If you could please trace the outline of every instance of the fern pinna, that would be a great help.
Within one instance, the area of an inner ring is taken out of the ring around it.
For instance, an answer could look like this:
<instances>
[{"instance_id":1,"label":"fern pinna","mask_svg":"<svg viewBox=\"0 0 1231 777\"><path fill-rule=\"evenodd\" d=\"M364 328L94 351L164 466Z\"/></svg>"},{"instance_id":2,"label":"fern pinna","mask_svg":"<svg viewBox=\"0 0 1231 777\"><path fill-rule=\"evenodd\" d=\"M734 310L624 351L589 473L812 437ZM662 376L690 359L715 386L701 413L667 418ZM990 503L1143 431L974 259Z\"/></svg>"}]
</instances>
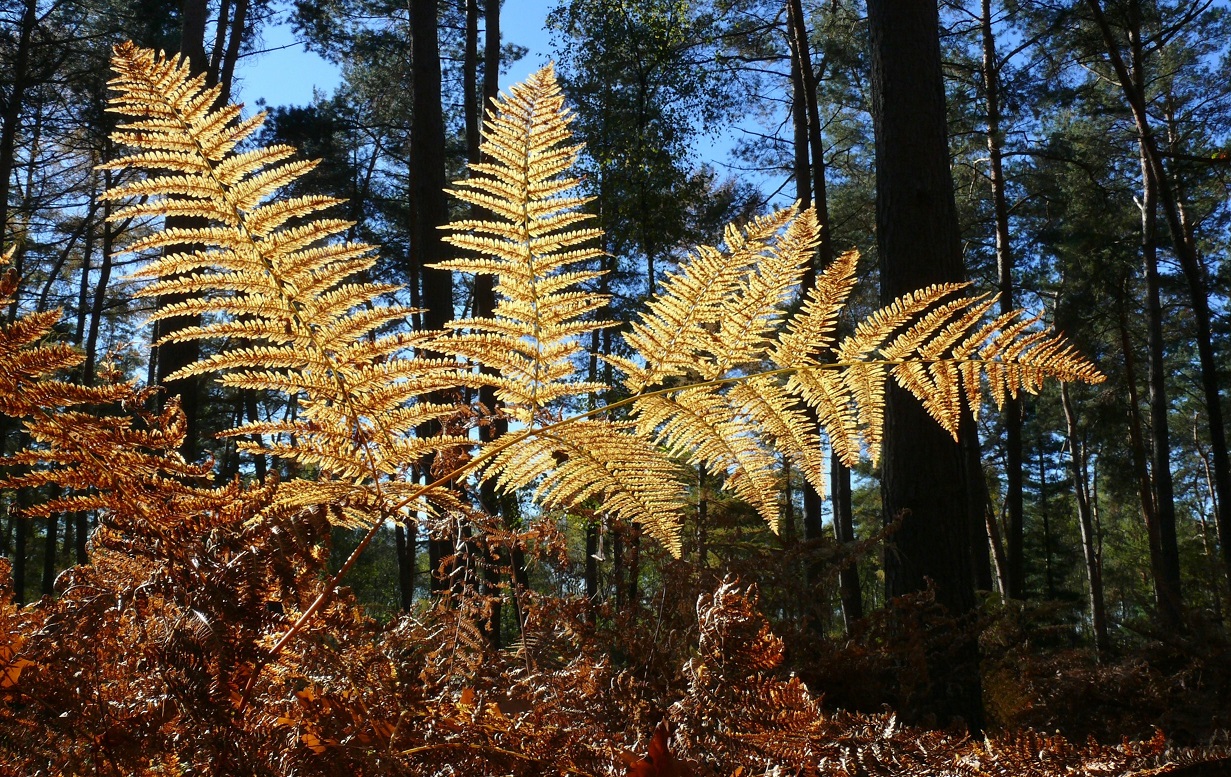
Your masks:
<instances>
[{"instance_id":1,"label":"fern pinna","mask_svg":"<svg viewBox=\"0 0 1231 777\"><path fill-rule=\"evenodd\" d=\"M283 392L300 398L301 414L293 420L249 424L230 433L272 435L266 450L319 470L320 476L284 484L279 499L282 505L341 504L348 519L371 526L423 498L446 510L466 508L453 490L415 484L407 473L425 454L450 450L463 463L440 483L473 472L510 490L526 488L546 507L566 507L591 499L616 517L638 521L676 554L685 490L678 461L704 466L777 527L779 455L788 457L817 488L822 485L821 430L845 462L878 452L885 383L891 378L918 397L938 423L955 435L963 402L977 412L984 381L998 405L1010 394L1037 390L1045 377L1096 382L1103 377L1065 341L1018 312L983 321L995 300L964 296L964 285L937 285L904 297L867 317L848 338L833 343L836 318L852 288L857 257L851 252L832 262L792 313L798 286L815 250L818 227L814 212L787 208L726 230L724 246L701 246L669 275L625 337L633 357L603 356L623 371L626 398L597 411L578 412L579 398L614 388L578 376L591 331L610 323L597 317L607 300L592 290L595 231L569 172L580 148L570 142L567 112L550 67L540 71L496 103L487 123L483 158L452 192L490 215L452 223L449 240L461 253L446 269L494 276L498 301L492 316L454 319L443 332L412 332L404 327L409 309L383 301L398 288L356 280L374 264L371 247L336 239L350 224L317 215L336 201L321 197L276 198L277 190L312 169L311 162L289 161L291 148L236 149L260 125L261 115L243 120L236 106L214 107L218 94L179 63L129 45L117 48L114 110L133 117L115 136L138 151L108 166L145 168L150 175L109 192L111 199L143 198L113 216L192 215L210 218L208 228L159 230L129 246L134 251L191 243L199 247L153 260L141 273L155 279L141 294L188 296L154 315L211 314L207 322L167 337L238 340L186 369L191 373L220 371L224 385ZM492 385L515 432L482 445L461 434L416 438L414 427L459 411L427 401L429 394L458 386ZM819 431L804 407L815 409Z\"/></svg>"}]
</instances>

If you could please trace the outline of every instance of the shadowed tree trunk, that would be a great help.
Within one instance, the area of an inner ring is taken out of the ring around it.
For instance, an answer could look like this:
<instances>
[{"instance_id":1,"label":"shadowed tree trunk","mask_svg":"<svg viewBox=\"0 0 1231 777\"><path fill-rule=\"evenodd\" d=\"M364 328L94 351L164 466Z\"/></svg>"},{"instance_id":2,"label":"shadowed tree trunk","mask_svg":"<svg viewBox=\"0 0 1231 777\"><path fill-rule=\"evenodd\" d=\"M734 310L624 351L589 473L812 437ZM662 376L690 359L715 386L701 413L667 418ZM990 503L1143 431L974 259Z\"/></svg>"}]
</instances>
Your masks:
<instances>
[{"instance_id":1,"label":"shadowed tree trunk","mask_svg":"<svg viewBox=\"0 0 1231 777\"><path fill-rule=\"evenodd\" d=\"M1150 423L1151 428L1152 484L1155 522L1153 527L1148 527L1151 533L1152 565L1160 618L1167 628L1178 628L1182 620L1179 559L1176 532L1176 516L1171 466L1166 371L1156 236L1156 216L1157 186L1143 158L1142 235L1142 250L1146 276Z\"/></svg>"},{"instance_id":2,"label":"shadowed tree trunk","mask_svg":"<svg viewBox=\"0 0 1231 777\"><path fill-rule=\"evenodd\" d=\"M452 278L450 272L428 266L448 259L448 253L439 228L449 222L446 197L445 134L441 98L441 69L438 39L437 0L411 0L412 75L413 105L410 152L411 183L410 192L413 215L412 246L412 261L421 278L422 287L423 327L428 330L441 329L453 316ZM454 539L449 537L429 538L429 558L432 591L444 591L450 586L448 578L438 572L441 561L453 551ZM419 429L420 436L433 436L441 432L440 422L430 422ZM432 462L425 461L424 477L431 481ZM455 401L451 397L432 396L430 401L444 403Z\"/></svg>"},{"instance_id":3,"label":"shadowed tree trunk","mask_svg":"<svg viewBox=\"0 0 1231 777\"><path fill-rule=\"evenodd\" d=\"M33 35L38 19L37 0L26 0L23 7L11 72L8 74L9 90L3 102L3 123L0 127L0 252L10 248L9 205L12 179L15 169L16 140L22 119L26 91L29 87L29 65Z\"/></svg>"},{"instance_id":4,"label":"shadowed tree trunk","mask_svg":"<svg viewBox=\"0 0 1231 777\"><path fill-rule=\"evenodd\" d=\"M834 255L828 211L824 149L817 99L817 78L813 65L801 0L789 0L787 9L792 58L791 63L795 141L796 196L803 208L814 206L821 231L817 251L803 278L800 293L805 294L815 286L817 274L831 262ZM854 541L851 481L850 471L835 454L830 460L830 490L835 539L845 545ZM863 614L861 588L857 566L845 565L839 572L839 588L845 628L849 634ZM822 536L821 497L805 479L803 483L805 540L816 540ZM815 573L809 569L809 579Z\"/></svg>"},{"instance_id":5,"label":"shadowed tree trunk","mask_svg":"<svg viewBox=\"0 0 1231 777\"><path fill-rule=\"evenodd\" d=\"M935 0L869 0L867 7L871 41L877 192L876 221L881 270L881 298L884 303L933 283L965 280L947 141L945 97L940 58L938 9ZM937 601L957 616L975 608L967 474L962 447L930 418L920 403L901 388L890 385L886 398L882 480L883 507L886 521L901 513L903 521L885 549L886 594L895 597L934 586ZM948 675L955 681L937 684L932 701L939 715L962 717L973 730L981 730L983 720L976 640L967 637L958 648L957 661L971 670Z\"/></svg>"},{"instance_id":6,"label":"shadowed tree trunk","mask_svg":"<svg viewBox=\"0 0 1231 777\"><path fill-rule=\"evenodd\" d=\"M1084 440L1080 440L1075 412L1067 384L1060 384L1070 455L1070 470L1072 474L1089 589L1089 602L1097 655L1102 659L1110 649L1103 590L1101 560L1094 524L1087 453Z\"/></svg>"}]
</instances>

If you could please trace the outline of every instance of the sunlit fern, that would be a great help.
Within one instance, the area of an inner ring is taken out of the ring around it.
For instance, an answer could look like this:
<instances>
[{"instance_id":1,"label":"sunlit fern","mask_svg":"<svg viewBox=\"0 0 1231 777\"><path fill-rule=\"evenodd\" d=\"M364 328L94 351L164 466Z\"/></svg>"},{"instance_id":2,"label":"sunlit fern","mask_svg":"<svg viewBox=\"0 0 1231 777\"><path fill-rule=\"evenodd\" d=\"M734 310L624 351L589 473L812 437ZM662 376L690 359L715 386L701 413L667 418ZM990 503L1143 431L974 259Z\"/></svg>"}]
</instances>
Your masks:
<instances>
[{"instance_id":1,"label":"sunlit fern","mask_svg":"<svg viewBox=\"0 0 1231 777\"><path fill-rule=\"evenodd\" d=\"M355 522L370 523L374 514L384 514L400 495L421 495L405 474L423 455L464 442L446 435L420 440L413 428L456 409L424 401L425 394L457 385L454 363L408 356L420 338L400 326L411 310L382 300L398 287L359 280L375 261L371 246L338 240L352 224L316 215L338 201L324 197L274 198L277 191L314 168L315 162L287 161L295 151L287 145L238 152L236 148L262 124L263 114L242 120L237 105L215 107L220 91L206 86L204 77L191 78L188 64L125 44L115 49L112 110L130 118L113 137L137 151L104 167L144 169L147 176L108 191L109 199L142 199L116 211L112 218L191 215L208 219L207 227L159 230L126 246L129 251L182 248L148 263L139 275L156 279L138 292L145 297L181 294L187 299L155 311L154 320L202 313L204 324L175 330L162 340L217 339L223 347L181 371L180 375L221 372L221 383L234 388L277 391L300 399L297 419L249 423L226 434L272 436L266 450L323 473L323 478L293 481L279 492L282 503L342 503ZM443 488L428 495L435 501L452 501ZM354 488L365 481L371 491Z\"/></svg>"},{"instance_id":2,"label":"sunlit fern","mask_svg":"<svg viewBox=\"0 0 1231 777\"><path fill-rule=\"evenodd\" d=\"M130 246L135 251L190 243L201 247L151 261L144 296L187 294L188 300L157 311L158 318L207 313L206 322L168 337L237 339L184 372L221 371L223 384L302 396L301 418L231 430L283 436L272 452L319 468L331 477L293 484L281 498L299 504L339 501L358 506L355 520L425 494L405 474L428 451L472 449L452 476L473 472L510 490L528 488L541 505L569 507L586 499L619 518L638 521L676 554L686 493L679 461L706 466L777 528L782 455L820 490L822 433L846 463L879 451L885 385L891 378L916 395L940 425L956 436L963 402L976 412L983 381L998 405L1011 393L1037 390L1045 377L1098 382L1102 375L1063 340L1018 313L983 322L995 300L965 297L963 285L930 286L871 315L843 340L834 343L835 321L854 285L856 254L846 253L823 272L800 306L792 306L818 237L815 213L788 208L726 230L722 247L701 246L663 279L658 293L625 336L632 357L602 356L621 370L627 399L581 413L580 400L616 388L583 378L580 370L607 299L591 290L597 237L569 171L580 149L570 141L569 117L550 67L498 100L487 122L483 158L451 193L490 214L451 224L449 240L461 253L442 268L494 276L498 302L492 316L455 319L440 333L414 333L402 328L408 309L381 301L396 288L354 280L374 263L370 248L336 239L350 224L315 216L335 201L319 196L278 200L276 190L312 169L284 146L240 152L235 148L260 125L261 116L242 121L237 107L213 107L219 92L190 77L185 66L126 44L117 49L114 110L134 117L115 137L139 151L110 166L145 168L149 176L111 191L110 198L143 197L114 216L193 215L212 220L209 228L159 231ZM414 427L456 411L426 401L434 390L487 384L494 388L513 429L502 439L481 443L461 436L413 437ZM447 355L441 360L406 355L413 348ZM428 498L455 505L451 493L437 488Z\"/></svg>"}]
</instances>

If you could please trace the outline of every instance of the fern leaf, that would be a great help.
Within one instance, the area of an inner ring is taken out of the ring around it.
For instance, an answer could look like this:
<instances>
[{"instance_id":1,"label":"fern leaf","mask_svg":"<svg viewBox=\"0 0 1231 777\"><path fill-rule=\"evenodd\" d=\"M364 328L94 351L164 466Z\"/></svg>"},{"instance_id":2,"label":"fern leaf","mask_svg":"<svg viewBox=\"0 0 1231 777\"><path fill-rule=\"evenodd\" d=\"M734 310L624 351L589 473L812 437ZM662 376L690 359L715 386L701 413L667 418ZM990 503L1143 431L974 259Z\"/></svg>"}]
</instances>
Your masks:
<instances>
[{"instance_id":1,"label":"fern leaf","mask_svg":"<svg viewBox=\"0 0 1231 777\"><path fill-rule=\"evenodd\" d=\"M599 274L578 267L602 255L594 243L601 233L596 229L579 227L592 217L579 209L587 201L574 193L579 181L566 175L581 147L568 144L570 115L564 109L560 90L550 66L539 71L497 102L487 121L482 153L490 162L470 165L471 177L456 182L451 193L462 201L485 208L491 217L453 222L447 242L471 255L440 264L441 268L495 276L496 306L491 317L461 319L448 324L452 334L438 338L432 349L472 361L493 374L481 378L493 385L511 418L531 427L552 422L551 407L566 399L602 389L577 378L577 362L590 332L607 324L595 316L606 303L605 296L586 291L582 285Z\"/></svg>"},{"instance_id":2,"label":"fern leaf","mask_svg":"<svg viewBox=\"0 0 1231 777\"><path fill-rule=\"evenodd\" d=\"M730 314L749 327L756 319L769 315L764 303L776 306L783 289L774 285L774 279L761 279L755 270L758 260L766 258L780 267L800 259L797 253L774 250L773 240L796 216L794 207L752 220L743 231L729 225L726 231L725 250L703 245L674 272L667 275L641 318L625 336L625 340L644 364L622 359L611 360L626 373L625 384L633 393L671 377L699 374L707 380L717 376L730 362L716 363L730 348L747 357L749 343L727 342L726 336L747 337L747 332L734 332L735 326L723 323ZM762 287L760 305L754 303L745 308L739 306L751 275ZM751 337L758 340L765 335L758 326Z\"/></svg>"},{"instance_id":3,"label":"fern leaf","mask_svg":"<svg viewBox=\"0 0 1231 777\"><path fill-rule=\"evenodd\" d=\"M262 124L261 114L244 120L236 106L215 107L219 91L190 76L187 64L126 44L115 48L112 110L129 117L113 137L136 151L104 166L110 169L141 169L148 174L111 190L106 196L114 201L140 196L144 201L121 209L113 218L135 215L198 216L210 222L199 228L163 230L132 244L133 251L192 243L196 250L169 254L148 263L137 276L157 279L139 292L142 296L183 295L185 300L154 312L155 320L190 314L202 314L205 324L177 330L164 340L215 339L228 345L171 377L222 371L227 384L299 395L300 420L280 430L295 438L295 445L276 443L271 451L310 467L324 469L353 487L363 480L380 492L380 479L398 475L416 461L402 457L419 454L423 446L404 444L417 422L446 414L449 409L422 403L425 393L455 384L456 365L407 356L408 338L379 335L384 326L400 324L410 310L380 301L397 287L356 280L374 264L371 246L339 241L350 222L311 217L337 201L319 196L276 200L279 190L306 174L316 163L294 160L288 146L235 151ZM456 445L457 441L442 437L429 445L434 450ZM242 436L263 427L258 424L230 430Z\"/></svg>"},{"instance_id":4,"label":"fern leaf","mask_svg":"<svg viewBox=\"0 0 1231 777\"><path fill-rule=\"evenodd\" d=\"M754 377L736 384L730 392L730 399L746 412L750 420L765 432L782 452L786 454L819 494L824 494L826 489L823 478L824 468L820 439L814 424L787 387L768 377Z\"/></svg>"},{"instance_id":5,"label":"fern leaf","mask_svg":"<svg viewBox=\"0 0 1231 777\"><path fill-rule=\"evenodd\" d=\"M858 261L858 252L848 251L831 262L808 292L800 311L787 322L772 355L774 363L782 369L814 364L817 353L830 348L838 317L855 285L855 271Z\"/></svg>"},{"instance_id":6,"label":"fern leaf","mask_svg":"<svg viewBox=\"0 0 1231 777\"><path fill-rule=\"evenodd\" d=\"M642 437L628 431L628 425L605 421L582 420L538 435L505 449L492 462L486 475L496 477L502 488L510 491L533 483L535 500L548 507L570 507L591 499L600 499L601 509L627 521L636 521L675 555L680 553L679 531L686 495L678 467Z\"/></svg>"},{"instance_id":7,"label":"fern leaf","mask_svg":"<svg viewBox=\"0 0 1231 777\"><path fill-rule=\"evenodd\" d=\"M727 487L737 496L753 506L775 533L779 525L779 465L776 456L763 445L757 425L724 395L705 388L689 388L670 396L662 394L649 394L638 399L635 404L638 431L692 464L704 465L709 471L725 475Z\"/></svg>"}]
</instances>

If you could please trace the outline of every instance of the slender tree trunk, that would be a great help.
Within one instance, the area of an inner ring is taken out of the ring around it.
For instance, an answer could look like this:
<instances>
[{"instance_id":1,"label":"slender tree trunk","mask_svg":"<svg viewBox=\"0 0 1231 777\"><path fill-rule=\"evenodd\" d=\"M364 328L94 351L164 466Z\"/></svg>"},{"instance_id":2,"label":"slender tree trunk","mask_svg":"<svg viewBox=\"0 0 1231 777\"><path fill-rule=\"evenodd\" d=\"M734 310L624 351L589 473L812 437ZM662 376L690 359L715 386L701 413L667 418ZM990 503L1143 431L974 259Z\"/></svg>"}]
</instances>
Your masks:
<instances>
[{"instance_id":1,"label":"slender tree trunk","mask_svg":"<svg viewBox=\"0 0 1231 777\"><path fill-rule=\"evenodd\" d=\"M37 0L26 0L23 10L17 45L9 78L11 84L7 98L4 103L3 124L0 128L0 251L7 250L11 239L9 225L10 216L9 207L12 180L15 169L15 155L16 141L22 119L26 91L29 87L29 63L32 46L32 37L37 24L38 12Z\"/></svg>"},{"instance_id":2,"label":"slender tree trunk","mask_svg":"<svg viewBox=\"0 0 1231 777\"><path fill-rule=\"evenodd\" d=\"M1134 349L1129 332L1125 300L1123 292L1118 302L1118 319L1125 370L1125 377L1129 398L1128 418L1130 445L1133 457L1134 473L1138 484L1143 520L1147 533L1152 570L1157 578L1161 565L1160 559L1161 553L1154 496L1147 460L1147 455L1140 415L1140 402L1137 385ZM1147 290L1147 302L1150 295Z\"/></svg>"},{"instance_id":3,"label":"slender tree trunk","mask_svg":"<svg viewBox=\"0 0 1231 777\"><path fill-rule=\"evenodd\" d=\"M1041 431L1038 441L1038 459L1039 509L1043 528L1045 600L1054 601L1056 597L1055 585L1052 562L1052 538L1050 524L1050 496L1048 492L1048 485L1046 469L1046 450Z\"/></svg>"},{"instance_id":4,"label":"slender tree trunk","mask_svg":"<svg viewBox=\"0 0 1231 777\"><path fill-rule=\"evenodd\" d=\"M1174 177L1168 174L1148 115L1141 24L1142 14L1139 0L1131 0L1132 27L1129 31L1130 63L1126 63L1099 0L1086 0L1106 46L1109 60L1120 83L1136 125L1145 167L1157 185L1157 195L1172 238L1172 244L1187 282L1194 320L1202 386L1209 418L1215 485L1220 503L1231 503L1231 456L1228 452L1216 356L1213 346L1207 274L1192 236L1185 227L1181 204L1173 187ZM1231 579L1231 520L1220 513L1218 527L1225 572Z\"/></svg>"},{"instance_id":5,"label":"slender tree trunk","mask_svg":"<svg viewBox=\"0 0 1231 777\"><path fill-rule=\"evenodd\" d=\"M41 594L50 595L53 591L56 567L57 546L59 531L59 518L58 514L52 514L46 520L46 533L44 545L44 553L41 586Z\"/></svg>"},{"instance_id":6,"label":"slender tree trunk","mask_svg":"<svg viewBox=\"0 0 1231 777\"><path fill-rule=\"evenodd\" d=\"M412 558L407 549L407 534L404 523L399 520L395 525L395 551L398 561L399 603L403 612L409 612L413 603L414 582L411 566L405 562L408 558Z\"/></svg>"},{"instance_id":7,"label":"slender tree trunk","mask_svg":"<svg viewBox=\"0 0 1231 777\"><path fill-rule=\"evenodd\" d=\"M29 505L31 501L28 488L17 489L9 508L10 517L15 523L15 543L13 561L13 579L14 601L20 605L27 601L26 595L27 572L29 549L29 539L31 524L30 519L21 514L21 509ZM30 438L23 428L17 435L15 450L20 451L29 446Z\"/></svg>"},{"instance_id":8,"label":"slender tree trunk","mask_svg":"<svg viewBox=\"0 0 1231 777\"><path fill-rule=\"evenodd\" d=\"M827 203L826 171L823 140L817 99L818 83L812 61L806 22L800 0L788 0L788 17L792 55L793 115L795 130L795 163L797 196L803 207L814 206L821 230L817 251L812 262L806 269L801 285L801 295L815 286L818 271L828 266L834 255ZM830 459L830 485L835 539L842 544L854 542L851 472L835 454ZM849 634L863 614L861 586L856 565L850 564L839 570L839 588L845 626ZM803 489L805 539L814 540L822 537L821 497L805 478Z\"/></svg>"},{"instance_id":9,"label":"slender tree trunk","mask_svg":"<svg viewBox=\"0 0 1231 777\"><path fill-rule=\"evenodd\" d=\"M1076 416L1067 384L1061 384L1062 403L1065 415L1070 457L1070 469L1072 474L1089 589L1089 602L1097 655L1102 659L1110 649L1103 589L1101 560L1094 525L1092 503L1090 493L1088 463L1084 440L1079 440Z\"/></svg>"},{"instance_id":10,"label":"slender tree trunk","mask_svg":"<svg viewBox=\"0 0 1231 777\"><path fill-rule=\"evenodd\" d=\"M1007 597L1008 586L1007 575L1007 559L1000 533L998 518L990 507L990 500L989 507L985 512L985 521L995 572L997 589L1003 597Z\"/></svg>"},{"instance_id":11,"label":"slender tree trunk","mask_svg":"<svg viewBox=\"0 0 1231 777\"><path fill-rule=\"evenodd\" d=\"M881 296L884 303L933 283L965 280L947 140L945 97L941 68L938 9L935 0L869 0L867 7L871 41L877 196L877 240L881 265ZM929 416L918 401L893 384L887 390L882 467L882 498L886 522L902 514L901 526L887 544L885 556L886 594L893 597L934 586L937 601L956 615L972 611L976 602L969 527L967 470L961 448ZM968 670L949 675L954 682L936 684L933 701L940 716L960 715L974 732L982 730L983 718L977 642L969 637L957 649L956 660ZM946 667L936 666L938 676Z\"/></svg>"},{"instance_id":12,"label":"slender tree trunk","mask_svg":"<svg viewBox=\"0 0 1231 777\"><path fill-rule=\"evenodd\" d=\"M995 221L995 240L1001 313L1008 313L1015 309L1014 267L1003 161L1000 98L1000 70L993 27L991 0L982 0L983 77L986 97L987 143L989 154L989 174ZM1003 412L1005 429L1006 479L1005 512L1006 520L1007 596L1016 600L1024 597L1024 557L1023 544L1024 530L1022 406L1020 397L1007 397Z\"/></svg>"},{"instance_id":13,"label":"slender tree trunk","mask_svg":"<svg viewBox=\"0 0 1231 777\"><path fill-rule=\"evenodd\" d=\"M445 136L441 97L441 69L438 40L438 5L436 0L411 0L412 71L413 111L410 158L411 172L411 200L415 213L412 240L413 261L422 278L423 325L428 330L441 329L453 316L452 276L449 271L428 266L448 259L448 253L439 229L449 221L445 192ZM440 561L453 551L453 538L442 537L429 540L433 592L448 589L449 580L439 574ZM422 436L434 436L441 432L440 422L431 422L419 430ZM431 466L429 462L425 467L425 478L432 479ZM446 403L449 398L435 395L431 401Z\"/></svg>"},{"instance_id":14,"label":"slender tree trunk","mask_svg":"<svg viewBox=\"0 0 1231 777\"><path fill-rule=\"evenodd\" d=\"M234 0L234 14L230 20L227 44L220 63L217 65L219 74L219 83L222 87L222 92L219 99L220 103L225 105L230 101L235 69L239 56L247 22L247 15L249 8L249 0ZM224 23L224 19L220 14L219 23L220 29Z\"/></svg>"},{"instance_id":15,"label":"slender tree trunk","mask_svg":"<svg viewBox=\"0 0 1231 777\"><path fill-rule=\"evenodd\" d=\"M1158 553L1154 571L1160 619L1166 628L1179 628L1182 623L1182 612L1179 559L1176 531L1176 518L1171 467L1168 414L1170 409L1166 387L1166 372L1156 237L1156 204L1157 184L1143 158L1142 245L1146 279L1149 367L1149 400L1152 441L1152 490L1155 509Z\"/></svg>"},{"instance_id":16,"label":"slender tree trunk","mask_svg":"<svg viewBox=\"0 0 1231 777\"><path fill-rule=\"evenodd\" d=\"M20 516L14 517L16 525L16 534L13 561L13 571L12 575L14 595L14 601L18 604L24 604L26 600L26 571L28 555L28 538L30 527L28 519Z\"/></svg>"}]
</instances>

